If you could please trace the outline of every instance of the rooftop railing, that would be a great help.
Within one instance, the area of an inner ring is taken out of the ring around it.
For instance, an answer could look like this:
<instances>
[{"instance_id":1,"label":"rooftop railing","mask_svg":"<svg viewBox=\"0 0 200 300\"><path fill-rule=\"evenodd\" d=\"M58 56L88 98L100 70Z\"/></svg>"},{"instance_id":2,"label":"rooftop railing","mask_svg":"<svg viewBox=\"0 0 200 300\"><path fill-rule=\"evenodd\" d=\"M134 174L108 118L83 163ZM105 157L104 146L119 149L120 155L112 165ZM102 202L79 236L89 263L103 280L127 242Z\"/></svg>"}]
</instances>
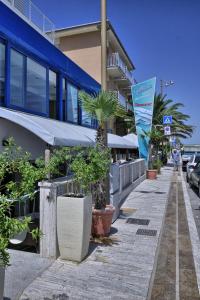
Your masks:
<instances>
[{"instance_id":1,"label":"rooftop railing","mask_svg":"<svg viewBox=\"0 0 200 300\"><path fill-rule=\"evenodd\" d=\"M43 13L32 1L28 0L0 0L1 1L9 6L20 16L24 19L33 27L53 43L54 43L55 37L55 26L53 22L45 15Z\"/></svg>"},{"instance_id":2,"label":"rooftop railing","mask_svg":"<svg viewBox=\"0 0 200 300\"><path fill-rule=\"evenodd\" d=\"M126 77L132 84L134 80L133 79L132 73L129 71L126 65L121 58L119 54L120 53L115 52L108 56L108 62L107 66L110 67L116 67L116 66L120 68L124 74L125 78Z\"/></svg>"}]
</instances>

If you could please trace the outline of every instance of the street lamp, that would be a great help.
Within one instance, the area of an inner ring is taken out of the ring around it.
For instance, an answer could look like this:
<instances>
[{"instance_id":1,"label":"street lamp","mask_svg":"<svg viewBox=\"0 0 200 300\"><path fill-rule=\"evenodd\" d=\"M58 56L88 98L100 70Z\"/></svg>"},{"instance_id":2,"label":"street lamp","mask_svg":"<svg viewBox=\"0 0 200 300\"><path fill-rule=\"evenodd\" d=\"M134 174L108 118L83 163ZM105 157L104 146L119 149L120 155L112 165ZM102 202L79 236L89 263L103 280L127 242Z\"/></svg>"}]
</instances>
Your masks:
<instances>
[{"instance_id":1,"label":"street lamp","mask_svg":"<svg viewBox=\"0 0 200 300\"><path fill-rule=\"evenodd\" d=\"M163 93L163 88L166 87L170 86L174 84L174 81L171 80L167 81L161 79L160 82L160 92L162 97Z\"/></svg>"}]
</instances>

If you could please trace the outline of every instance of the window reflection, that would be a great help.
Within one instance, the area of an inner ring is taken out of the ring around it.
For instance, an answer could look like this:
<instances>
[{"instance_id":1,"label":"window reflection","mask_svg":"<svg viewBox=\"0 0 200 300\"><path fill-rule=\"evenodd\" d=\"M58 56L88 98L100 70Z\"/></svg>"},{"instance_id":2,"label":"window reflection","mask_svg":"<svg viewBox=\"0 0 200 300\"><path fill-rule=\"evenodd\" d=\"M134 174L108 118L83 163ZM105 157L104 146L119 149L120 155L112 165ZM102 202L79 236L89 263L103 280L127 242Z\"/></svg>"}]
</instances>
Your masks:
<instances>
[{"instance_id":1,"label":"window reflection","mask_svg":"<svg viewBox=\"0 0 200 300\"><path fill-rule=\"evenodd\" d=\"M83 106L81 110L82 110L82 125L91 126L92 119L91 118L88 114L88 113L85 112L83 108Z\"/></svg>"},{"instance_id":2,"label":"window reflection","mask_svg":"<svg viewBox=\"0 0 200 300\"><path fill-rule=\"evenodd\" d=\"M63 121L66 121L66 98L67 94L66 89L67 87L66 80L64 77L62 80L62 111L63 117L62 115Z\"/></svg>"},{"instance_id":3,"label":"window reflection","mask_svg":"<svg viewBox=\"0 0 200 300\"><path fill-rule=\"evenodd\" d=\"M49 114L50 118L55 119L59 118L58 117L57 109L56 94L57 75L56 73L50 70L49 73Z\"/></svg>"},{"instance_id":4,"label":"window reflection","mask_svg":"<svg viewBox=\"0 0 200 300\"><path fill-rule=\"evenodd\" d=\"M46 99L46 69L42 66L34 61L28 58L27 59L27 78L26 105L25 107L30 110L33 111L46 114L47 110Z\"/></svg>"},{"instance_id":5,"label":"window reflection","mask_svg":"<svg viewBox=\"0 0 200 300\"><path fill-rule=\"evenodd\" d=\"M5 94L5 45L1 43L0 44L0 103L3 103L4 102Z\"/></svg>"},{"instance_id":6,"label":"window reflection","mask_svg":"<svg viewBox=\"0 0 200 300\"><path fill-rule=\"evenodd\" d=\"M67 121L72 121L70 122L78 123L78 89L74 86L68 83L67 86Z\"/></svg>"},{"instance_id":7,"label":"window reflection","mask_svg":"<svg viewBox=\"0 0 200 300\"><path fill-rule=\"evenodd\" d=\"M11 50L11 60L10 79L10 101L12 105L15 105L20 107L24 107L24 57L18 52L12 49Z\"/></svg>"}]
</instances>

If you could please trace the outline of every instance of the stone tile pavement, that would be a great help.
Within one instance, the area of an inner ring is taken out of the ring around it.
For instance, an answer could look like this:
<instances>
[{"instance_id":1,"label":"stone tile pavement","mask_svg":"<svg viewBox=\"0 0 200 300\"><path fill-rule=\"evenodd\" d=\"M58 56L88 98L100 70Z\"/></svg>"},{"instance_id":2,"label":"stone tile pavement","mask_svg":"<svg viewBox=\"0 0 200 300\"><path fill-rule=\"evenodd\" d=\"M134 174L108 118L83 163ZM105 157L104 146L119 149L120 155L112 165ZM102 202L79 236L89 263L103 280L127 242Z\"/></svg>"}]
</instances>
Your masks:
<instances>
[{"instance_id":1,"label":"stone tile pavement","mask_svg":"<svg viewBox=\"0 0 200 300\"><path fill-rule=\"evenodd\" d=\"M152 276L155 270L154 263L157 257L159 245L163 224L173 170L167 167L162 169L162 174L154 181L146 180L137 187L127 198L123 206L123 213L119 219L113 224L111 237L112 245L103 245L99 244L91 249L91 253L82 263L78 264L71 262L57 260L46 270L31 283L24 291L20 298L22 300L76 299L102 299L114 299L147 300L149 287L151 286ZM127 218L133 218L150 219L149 225L139 225L127 223ZM136 235L137 229L149 229L158 231L156 236Z\"/></svg>"}]
</instances>

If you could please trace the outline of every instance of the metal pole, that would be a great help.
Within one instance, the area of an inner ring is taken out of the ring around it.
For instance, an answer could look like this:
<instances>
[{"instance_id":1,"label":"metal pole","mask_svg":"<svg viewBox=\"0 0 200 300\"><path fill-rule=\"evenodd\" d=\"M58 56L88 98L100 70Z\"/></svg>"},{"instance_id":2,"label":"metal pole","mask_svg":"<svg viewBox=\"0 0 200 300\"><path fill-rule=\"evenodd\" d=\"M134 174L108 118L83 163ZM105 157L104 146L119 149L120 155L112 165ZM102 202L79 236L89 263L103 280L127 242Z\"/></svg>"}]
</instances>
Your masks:
<instances>
[{"instance_id":1,"label":"metal pole","mask_svg":"<svg viewBox=\"0 0 200 300\"><path fill-rule=\"evenodd\" d=\"M107 1L105 0L101 0L101 83L102 91L106 91L107 89L107 8ZM107 179L106 181L105 179L105 190L107 202L107 204L110 204L110 189L109 174L108 172ZM105 122L104 125L104 140L106 147L107 145L108 138L107 135L107 122Z\"/></svg>"},{"instance_id":2,"label":"metal pole","mask_svg":"<svg viewBox=\"0 0 200 300\"><path fill-rule=\"evenodd\" d=\"M47 167L50 161L50 156L51 154L50 149L45 149L45 167ZM51 175L49 171L47 174L47 179L50 180L51 179Z\"/></svg>"},{"instance_id":3,"label":"metal pole","mask_svg":"<svg viewBox=\"0 0 200 300\"><path fill-rule=\"evenodd\" d=\"M107 20L106 20L107 18L106 13L107 15L106 8L106 0L101 0L101 80L102 90L106 91L107 87Z\"/></svg>"},{"instance_id":4,"label":"metal pole","mask_svg":"<svg viewBox=\"0 0 200 300\"><path fill-rule=\"evenodd\" d=\"M160 80L160 93L162 97L163 94L163 80Z\"/></svg>"}]
</instances>

